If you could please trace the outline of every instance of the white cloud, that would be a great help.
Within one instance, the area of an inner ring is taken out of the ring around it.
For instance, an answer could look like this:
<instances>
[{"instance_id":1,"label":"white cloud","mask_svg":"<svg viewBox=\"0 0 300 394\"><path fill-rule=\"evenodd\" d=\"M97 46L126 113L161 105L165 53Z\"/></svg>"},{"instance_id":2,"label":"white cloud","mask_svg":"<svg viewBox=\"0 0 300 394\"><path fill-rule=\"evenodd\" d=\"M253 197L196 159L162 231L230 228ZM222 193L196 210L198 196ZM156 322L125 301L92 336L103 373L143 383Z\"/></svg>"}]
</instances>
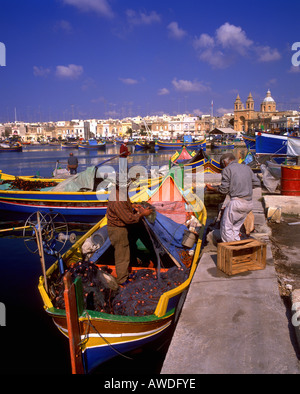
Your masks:
<instances>
[{"instance_id":1,"label":"white cloud","mask_svg":"<svg viewBox=\"0 0 300 394\"><path fill-rule=\"evenodd\" d=\"M238 53L245 54L247 48L249 48L254 42L247 38L246 34L241 27L234 26L228 23L225 23L220 27L216 30L216 34L217 42L224 48L230 48L238 52Z\"/></svg>"},{"instance_id":2,"label":"white cloud","mask_svg":"<svg viewBox=\"0 0 300 394\"><path fill-rule=\"evenodd\" d=\"M131 85L137 84L138 82L137 80L130 78L119 78L124 84Z\"/></svg>"},{"instance_id":3,"label":"white cloud","mask_svg":"<svg viewBox=\"0 0 300 394\"><path fill-rule=\"evenodd\" d=\"M186 36L187 32L180 28L179 27L177 22L171 22L167 27L169 33L169 37L179 40Z\"/></svg>"},{"instance_id":4,"label":"white cloud","mask_svg":"<svg viewBox=\"0 0 300 394\"><path fill-rule=\"evenodd\" d=\"M172 82L172 83L176 90L184 92L205 92L210 90L210 87L198 81L178 80L175 77Z\"/></svg>"},{"instance_id":5,"label":"white cloud","mask_svg":"<svg viewBox=\"0 0 300 394\"><path fill-rule=\"evenodd\" d=\"M157 23L161 21L161 16L154 11L152 11L148 14L143 12L137 12L129 8L126 12L127 18L129 23L135 25L150 25L154 23Z\"/></svg>"},{"instance_id":6,"label":"white cloud","mask_svg":"<svg viewBox=\"0 0 300 394\"><path fill-rule=\"evenodd\" d=\"M279 60L281 56L279 52L276 48L272 48L268 46L263 46L256 44L250 39L247 36L246 32L240 27L226 22L216 30L214 36L203 33L197 38L194 39L193 44L199 59L209 64L215 68L225 68L227 67L241 57L246 57L250 56L260 62L267 62Z\"/></svg>"},{"instance_id":7,"label":"white cloud","mask_svg":"<svg viewBox=\"0 0 300 394\"><path fill-rule=\"evenodd\" d=\"M163 88L158 91L158 95L168 95L170 93L168 89L167 88Z\"/></svg>"},{"instance_id":8,"label":"white cloud","mask_svg":"<svg viewBox=\"0 0 300 394\"><path fill-rule=\"evenodd\" d=\"M79 77L83 72L83 66L71 64L67 66L60 66L62 65L56 66L56 76L63 79L78 79Z\"/></svg>"},{"instance_id":9,"label":"white cloud","mask_svg":"<svg viewBox=\"0 0 300 394\"><path fill-rule=\"evenodd\" d=\"M226 68L232 61L230 56L224 54L221 50L209 48L199 52L198 55L199 59L205 62L206 62L215 68Z\"/></svg>"},{"instance_id":10,"label":"white cloud","mask_svg":"<svg viewBox=\"0 0 300 394\"><path fill-rule=\"evenodd\" d=\"M278 60L282 57L281 56L277 49L273 49L268 46L259 46L255 48L258 58L257 60L260 62L268 62Z\"/></svg>"},{"instance_id":11,"label":"white cloud","mask_svg":"<svg viewBox=\"0 0 300 394\"><path fill-rule=\"evenodd\" d=\"M203 111L202 111L199 109L194 109L192 113L195 115L200 117L201 116L204 114Z\"/></svg>"},{"instance_id":12,"label":"white cloud","mask_svg":"<svg viewBox=\"0 0 300 394\"><path fill-rule=\"evenodd\" d=\"M113 12L107 0L62 0L65 4L73 6L84 12L95 12L100 15L110 18L114 16Z\"/></svg>"},{"instance_id":13,"label":"white cloud","mask_svg":"<svg viewBox=\"0 0 300 394\"><path fill-rule=\"evenodd\" d=\"M215 42L213 37L212 37L207 34L203 33L200 37L195 39L194 41L194 45L195 49L202 48L206 48L213 47L215 46Z\"/></svg>"},{"instance_id":14,"label":"white cloud","mask_svg":"<svg viewBox=\"0 0 300 394\"><path fill-rule=\"evenodd\" d=\"M234 113L233 108L227 108L221 107L217 109L216 112L220 115L229 114L227 113L232 113L232 114Z\"/></svg>"},{"instance_id":15,"label":"white cloud","mask_svg":"<svg viewBox=\"0 0 300 394\"><path fill-rule=\"evenodd\" d=\"M46 77L50 74L51 70L50 68L47 68L35 66L33 68L33 74L36 76L42 77Z\"/></svg>"}]
</instances>

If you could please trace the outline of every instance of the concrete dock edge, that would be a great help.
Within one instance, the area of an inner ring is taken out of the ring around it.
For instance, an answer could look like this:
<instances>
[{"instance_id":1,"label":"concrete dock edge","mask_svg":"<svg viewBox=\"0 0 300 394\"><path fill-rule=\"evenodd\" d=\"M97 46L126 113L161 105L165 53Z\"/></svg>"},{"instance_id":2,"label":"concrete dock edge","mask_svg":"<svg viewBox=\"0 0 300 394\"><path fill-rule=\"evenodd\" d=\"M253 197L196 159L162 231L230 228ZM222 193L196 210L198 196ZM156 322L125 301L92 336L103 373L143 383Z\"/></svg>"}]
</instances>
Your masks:
<instances>
[{"instance_id":1,"label":"concrete dock edge","mask_svg":"<svg viewBox=\"0 0 300 394\"><path fill-rule=\"evenodd\" d=\"M293 310L291 322L288 317L289 312L279 293L278 282L271 247L269 240L270 230L267 226L260 188L254 194L255 237L267 243L267 260L265 269L245 272L229 277L217 268L217 250L212 247L205 247L190 287L178 322L161 370L161 374L300 374L299 358L300 328L300 290L294 291L292 297ZM294 330L296 330L297 339L296 343Z\"/></svg>"}]
</instances>

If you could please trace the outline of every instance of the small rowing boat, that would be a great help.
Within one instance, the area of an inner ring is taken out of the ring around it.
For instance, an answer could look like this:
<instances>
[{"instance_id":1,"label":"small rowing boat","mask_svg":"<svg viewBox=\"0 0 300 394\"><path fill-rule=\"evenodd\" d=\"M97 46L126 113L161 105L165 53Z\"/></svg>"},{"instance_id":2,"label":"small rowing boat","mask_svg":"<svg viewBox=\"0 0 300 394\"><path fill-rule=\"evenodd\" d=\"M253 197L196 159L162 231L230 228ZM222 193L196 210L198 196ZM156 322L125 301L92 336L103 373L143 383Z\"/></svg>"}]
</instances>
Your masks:
<instances>
[{"instance_id":1,"label":"small rowing boat","mask_svg":"<svg viewBox=\"0 0 300 394\"><path fill-rule=\"evenodd\" d=\"M17 142L13 143L0 143L0 152L22 152L22 144L20 142Z\"/></svg>"},{"instance_id":2,"label":"small rowing boat","mask_svg":"<svg viewBox=\"0 0 300 394\"><path fill-rule=\"evenodd\" d=\"M160 149L177 150L181 149L184 146L189 149L198 149L203 148L201 149L206 149L206 139L203 139L203 140L191 142L179 142L167 141L159 140L156 142L156 146Z\"/></svg>"}]
</instances>

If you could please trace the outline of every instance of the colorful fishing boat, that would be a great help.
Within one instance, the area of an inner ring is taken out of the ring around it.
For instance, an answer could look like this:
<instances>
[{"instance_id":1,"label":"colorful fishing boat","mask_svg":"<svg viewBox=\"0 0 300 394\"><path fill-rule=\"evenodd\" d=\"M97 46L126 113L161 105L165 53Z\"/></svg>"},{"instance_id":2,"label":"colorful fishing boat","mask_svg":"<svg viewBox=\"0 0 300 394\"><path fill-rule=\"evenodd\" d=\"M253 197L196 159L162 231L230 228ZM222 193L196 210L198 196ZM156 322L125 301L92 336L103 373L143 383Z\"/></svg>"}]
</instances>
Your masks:
<instances>
[{"instance_id":1,"label":"colorful fishing boat","mask_svg":"<svg viewBox=\"0 0 300 394\"><path fill-rule=\"evenodd\" d=\"M78 142L64 142L66 143L62 143L61 146L62 149L77 149L79 145Z\"/></svg>"},{"instance_id":2,"label":"colorful fishing boat","mask_svg":"<svg viewBox=\"0 0 300 394\"><path fill-rule=\"evenodd\" d=\"M137 141L135 144L135 151L138 151L150 149L153 147L154 147L154 143L150 144L152 143L145 141Z\"/></svg>"},{"instance_id":3,"label":"colorful fishing boat","mask_svg":"<svg viewBox=\"0 0 300 394\"><path fill-rule=\"evenodd\" d=\"M208 157L202 149L197 152L189 151L184 145L180 151L175 153L171 158L169 167L175 166L179 166L183 168L186 172L192 171L199 170L205 173L221 173L222 169L219 162L215 160Z\"/></svg>"},{"instance_id":4,"label":"colorful fishing boat","mask_svg":"<svg viewBox=\"0 0 300 394\"><path fill-rule=\"evenodd\" d=\"M241 134L244 142L245 142L246 146L248 150L255 150L256 148L256 140L255 136L245 134Z\"/></svg>"},{"instance_id":5,"label":"colorful fishing boat","mask_svg":"<svg viewBox=\"0 0 300 394\"><path fill-rule=\"evenodd\" d=\"M98 181L96 173L96 167L90 167L85 171L69 179L63 180L59 180L56 185L52 184L46 188L42 186L39 190L35 190L26 184L26 188L21 189L11 189L9 183L3 183L0 186L0 210L2 215L12 215L20 220L37 211L44 213L48 213L55 211L63 215L68 219L76 221L90 221L92 218L94 223L105 215L106 209L108 192L105 190L96 191L96 186Z\"/></svg>"},{"instance_id":6,"label":"colorful fishing boat","mask_svg":"<svg viewBox=\"0 0 300 394\"><path fill-rule=\"evenodd\" d=\"M19 142L16 142L12 143L0 143L0 152L22 152L22 144Z\"/></svg>"},{"instance_id":7,"label":"colorful fishing boat","mask_svg":"<svg viewBox=\"0 0 300 394\"><path fill-rule=\"evenodd\" d=\"M156 142L156 146L160 149L177 150L179 150L184 146L189 149L198 149L203 148L201 149L206 150L206 139L202 139L204 140L189 142L175 142L159 140Z\"/></svg>"},{"instance_id":8,"label":"colorful fishing boat","mask_svg":"<svg viewBox=\"0 0 300 394\"><path fill-rule=\"evenodd\" d=\"M77 363L82 363L82 373L90 373L98 366L110 359L121 354L125 356L129 352L138 350L149 344L153 347L156 341L171 330L172 326L176 321L198 263L201 251L202 239L207 216L205 207L201 200L190 190L184 191L169 174L150 195L145 190L133 197L131 202L139 202L146 201L156 208L156 217L154 221L146 220L144 224L155 249L160 248L159 256L160 268L143 268L154 281L149 293L145 290L135 291L130 302L115 301L121 299L124 291L130 292L140 283L134 279L121 289L115 289L114 298L105 304L104 309L88 309L86 301L80 292L77 293L79 312L77 318L79 325L78 339L80 343L74 344L79 351L76 356ZM45 310L61 333L70 338L70 347L74 337L67 320L66 307L57 307L57 280L61 281L63 272L73 272L84 263L83 246L96 235L101 234L103 238L102 246L89 258L90 267L97 270L97 275L107 269L111 270L111 277L115 275L113 256L113 251L107 233L107 221L105 217L90 230L63 255L61 260L52 265L40 279L38 287L43 301ZM198 235L193 234L194 238L190 243L189 237L191 233L187 227L187 218L193 219L198 225ZM170 280L166 285L166 278L174 272L181 278L175 283ZM131 273L137 278L140 272L138 267L132 267ZM144 274L141 284L146 286L148 280ZM126 311L130 308L131 312L122 312L123 306ZM64 270L61 274L59 268L63 265ZM112 281L108 276L107 283ZM113 293L111 286L109 294ZM136 306L141 305L141 310ZM155 289L155 293L150 292Z\"/></svg>"},{"instance_id":9,"label":"colorful fishing boat","mask_svg":"<svg viewBox=\"0 0 300 394\"><path fill-rule=\"evenodd\" d=\"M287 143L288 139L287 135L279 135L270 133L260 132L255 132L256 139L256 143L255 147L257 155L266 155L270 154L273 156L285 156L287 153Z\"/></svg>"},{"instance_id":10,"label":"colorful fishing boat","mask_svg":"<svg viewBox=\"0 0 300 394\"><path fill-rule=\"evenodd\" d=\"M39 185L39 190L36 189L32 178L25 178L21 180L20 188L12 188L9 179L0 184L0 211L2 216L13 217L20 220L37 211L44 213L50 213L54 211L75 222L88 222L95 223L105 215L110 191L107 181L102 188L99 184L103 181L101 170L101 166L88 167L88 169L68 179L60 179L48 178L48 185L42 182ZM134 182L130 190L131 195L136 194L142 187L151 188L158 184L160 178L148 178L143 181ZM37 178L36 181L41 181Z\"/></svg>"},{"instance_id":11,"label":"colorful fishing boat","mask_svg":"<svg viewBox=\"0 0 300 394\"><path fill-rule=\"evenodd\" d=\"M98 150L105 149L106 145L106 143L104 142L98 142L94 139L89 139L88 142L84 143L80 143L78 146L78 149L93 150Z\"/></svg>"},{"instance_id":12,"label":"colorful fishing boat","mask_svg":"<svg viewBox=\"0 0 300 394\"><path fill-rule=\"evenodd\" d=\"M0 169L0 181L12 181L21 180L33 182L42 182L46 183L51 182L62 182L63 180L64 179L48 178L43 178L39 176L35 175L31 175L27 176L23 175L24 176L18 176L10 174L4 173Z\"/></svg>"}]
</instances>

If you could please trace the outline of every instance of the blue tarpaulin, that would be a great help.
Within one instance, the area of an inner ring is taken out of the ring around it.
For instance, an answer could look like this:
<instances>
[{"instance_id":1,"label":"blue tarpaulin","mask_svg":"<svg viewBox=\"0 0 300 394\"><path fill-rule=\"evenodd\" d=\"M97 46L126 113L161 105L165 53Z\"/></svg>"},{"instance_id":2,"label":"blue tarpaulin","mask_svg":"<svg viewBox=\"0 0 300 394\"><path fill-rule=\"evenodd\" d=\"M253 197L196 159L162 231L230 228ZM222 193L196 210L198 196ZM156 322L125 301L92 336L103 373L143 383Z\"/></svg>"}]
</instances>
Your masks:
<instances>
[{"instance_id":1,"label":"blue tarpaulin","mask_svg":"<svg viewBox=\"0 0 300 394\"><path fill-rule=\"evenodd\" d=\"M178 252L182 249L182 240L184 235L184 231L188 229L185 225L177 223L167 217L163 215L156 211L156 218L153 224L147 221L148 226L152 231L151 235L153 239L158 238L161 243L166 250L183 266L181 262L180 256ZM107 234L107 228L106 226L101 229L101 231L105 241L101 248L97 251L93 255L90 260L95 263L109 247L111 244Z\"/></svg>"}]
</instances>

